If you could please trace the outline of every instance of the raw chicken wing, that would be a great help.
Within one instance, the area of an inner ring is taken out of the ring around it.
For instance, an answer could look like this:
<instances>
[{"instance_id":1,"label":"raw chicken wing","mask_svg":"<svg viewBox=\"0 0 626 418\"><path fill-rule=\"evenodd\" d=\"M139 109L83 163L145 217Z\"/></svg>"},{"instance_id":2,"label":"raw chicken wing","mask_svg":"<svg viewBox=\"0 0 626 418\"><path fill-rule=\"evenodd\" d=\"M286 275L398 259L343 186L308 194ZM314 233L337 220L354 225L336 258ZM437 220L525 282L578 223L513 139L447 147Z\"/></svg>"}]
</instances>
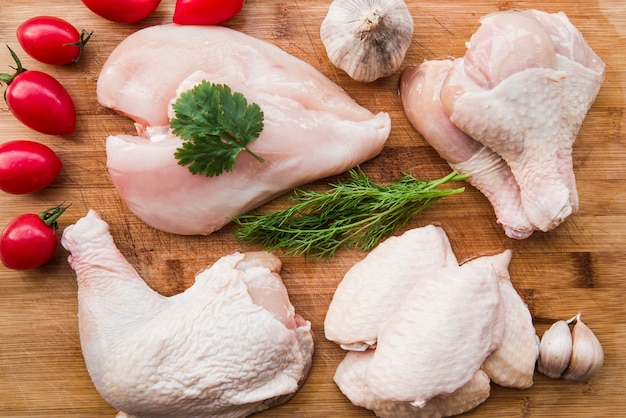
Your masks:
<instances>
[{"instance_id":1,"label":"raw chicken wing","mask_svg":"<svg viewBox=\"0 0 626 418\"><path fill-rule=\"evenodd\" d=\"M314 344L309 322L296 314L278 274L281 267L280 260L268 253L235 253L222 257L211 267L198 274L195 283L184 292L171 297L164 297L150 289L115 246L107 225L95 212L91 211L84 217L65 229L62 239L63 246L70 251L69 262L76 273L78 284L78 314L81 345L87 368L95 386L104 399L127 416L226 417L243 417L287 401L303 383L310 368Z\"/></svg>"}]
</instances>

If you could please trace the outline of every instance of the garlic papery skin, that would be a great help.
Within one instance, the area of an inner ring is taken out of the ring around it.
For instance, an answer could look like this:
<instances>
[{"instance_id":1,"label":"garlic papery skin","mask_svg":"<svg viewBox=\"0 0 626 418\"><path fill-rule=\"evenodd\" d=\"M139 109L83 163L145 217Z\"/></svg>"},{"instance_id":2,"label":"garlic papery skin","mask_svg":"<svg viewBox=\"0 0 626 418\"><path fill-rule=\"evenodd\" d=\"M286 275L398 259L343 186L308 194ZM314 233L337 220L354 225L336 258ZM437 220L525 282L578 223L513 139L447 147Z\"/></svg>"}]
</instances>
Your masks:
<instances>
[{"instance_id":1,"label":"garlic papery skin","mask_svg":"<svg viewBox=\"0 0 626 418\"><path fill-rule=\"evenodd\" d=\"M327 15L321 24L320 35L330 60L334 65L347 73L352 79L362 82L371 82L399 71L412 40L414 21L404 1L400 0L334 0L329 7Z\"/></svg>"},{"instance_id":2,"label":"garlic papery skin","mask_svg":"<svg viewBox=\"0 0 626 418\"><path fill-rule=\"evenodd\" d=\"M571 331L567 322L563 320L559 320L553 324L543 335L540 341L539 350L539 355L537 363L537 368L540 373L552 378L559 378L569 365L571 359L573 348L573 341Z\"/></svg>"},{"instance_id":3,"label":"garlic papery skin","mask_svg":"<svg viewBox=\"0 0 626 418\"><path fill-rule=\"evenodd\" d=\"M572 340L573 344L571 360L568 367L561 377L568 380L581 381L586 381L595 375L602 367L604 360L604 352L601 343L588 326L582 322L580 318L581 314L579 312L576 317L572 318L569 322L576 321L572 333Z\"/></svg>"}]
</instances>

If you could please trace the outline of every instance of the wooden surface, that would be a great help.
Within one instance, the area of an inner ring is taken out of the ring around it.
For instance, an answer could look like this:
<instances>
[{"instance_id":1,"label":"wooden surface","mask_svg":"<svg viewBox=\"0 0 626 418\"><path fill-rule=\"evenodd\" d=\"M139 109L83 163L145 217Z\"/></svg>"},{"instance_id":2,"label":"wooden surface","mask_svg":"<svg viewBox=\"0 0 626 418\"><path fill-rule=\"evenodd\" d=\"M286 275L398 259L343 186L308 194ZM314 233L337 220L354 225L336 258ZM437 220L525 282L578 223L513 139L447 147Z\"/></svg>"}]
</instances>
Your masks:
<instances>
[{"instance_id":1,"label":"wooden surface","mask_svg":"<svg viewBox=\"0 0 626 418\"><path fill-rule=\"evenodd\" d=\"M626 197L624 185L626 161L624 115L626 83L626 5L620 0L580 1L436 1L408 2L415 21L415 35L404 66L418 64L423 60L462 55L481 14L512 8L541 8L547 12L565 11L607 65L606 80L585 121L574 148L574 165L580 197L580 210L556 230L546 234L536 233L525 241L512 241L503 234L486 199L471 186L461 195L445 199L411 221L410 228L438 221L445 229L460 260L485 251L509 248L514 252L510 270L513 283L530 307L539 336L556 320L569 318L579 312L604 345L606 360L602 371L588 383L573 383L536 376L534 387L524 391L493 386L491 398L466 416L483 417L617 417L626 414L626 315L624 295L626 288ZM133 132L132 122L96 104L95 83L102 64L119 41L140 27L170 22L175 1L164 0L154 15L136 25L114 24L92 14L77 0L52 1L4 0L0 17L0 41L11 46L23 59L24 67L46 71L60 80L74 97L78 113L78 130L67 138L38 135L16 121L2 102L0 117L0 140L29 139L45 143L57 152L65 164L59 178L46 190L29 196L0 195L0 225L23 212L37 212L65 201L72 204L60 221L61 229L74 222L93 207L108 223L121 251L154 289L168 296L182 291L192 283L194 273L236 249L249 250L234 239L231 225L208 237L181 237L155 231L135 218L119 199L107 175L104 139L110 133ZM60 248L52 261L40 269L18 273L0 266L0 417L112 417L116 412L96 392L85 369L79 345L75 275L66 262L67 252ZM450 171L447 166L406 121L397 92L398 74L371 84L356 83L330 64L318 34L330 0L248 0L242 13L226 25L275 44L319 69L369 110L390 112L393 130L383 153L362 167L375 181L388 182L409 169L421 178L436 178ZM304 387L289 403L257 415L265 417L372 417L373 413L351 405L332 382L333 373L343 354L338 347L324 339L323 318L335 288L345 272L365 254L342 250L333 262L323 262L297 257L284 257L283 278L298 312L311 321L318 338L312 371ZM56 15L95 32L79 64L59 68L37 63L24 54L15 39L15 29L23 20L39 14ZM8 51L0 48L0 69L6 71L11 63ZM273 206L285 205L280 199Z\"/></svg>"}]
</instances>

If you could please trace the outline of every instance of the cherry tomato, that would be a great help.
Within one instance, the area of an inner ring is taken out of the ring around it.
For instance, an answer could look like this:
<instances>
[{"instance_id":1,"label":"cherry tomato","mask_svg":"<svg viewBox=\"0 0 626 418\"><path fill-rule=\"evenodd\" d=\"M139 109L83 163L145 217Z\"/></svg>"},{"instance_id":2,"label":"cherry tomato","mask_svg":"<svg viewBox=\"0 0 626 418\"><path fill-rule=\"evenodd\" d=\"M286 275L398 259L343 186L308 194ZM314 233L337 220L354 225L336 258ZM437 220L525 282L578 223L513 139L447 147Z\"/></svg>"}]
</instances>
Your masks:
<instances>
[{"instance_id":1,"label":"cherry tomato","mask_svg":"<svg viewBox=\"0 0 626 418\"><path fill-rule=\"evenodd\" d=\"M46 73L38 71L30 71L23 68L17 56L9 47L11 53L17 65L16 71L13 75L7 74L0 74L0 82L4 82L8 86L5 92L5 100L12 114L21 122L30 128L42 133L52 135L69 135L76 129L76 112L74 102L65 88L54 78Z\"/></svg>"},{"instance_id":2,"label":"cherry tomato","mask_svg":"<svg viewBox=\"0 0 626 418\"><path fill-rule=\"evenodd\" d=\"M25 194L37 192L45 188L56 178L62 167L62 162L55 152L45 145L37 142L24 140L16 140L0 144L0 190L13 194Z\"/></svg>"},{"instance_id":3,"label":"cherry tomato","mask_svg":"<svg viewBox=\"0 0 626 418\"><path fill-rule=\"evenodd\" d=\"M176 0L173 22L182 25L212 25L221 23L232 18L239 13L243 6L245 0Z\"/></svg>"},{"instance_id":4,"label":"cherry tomato","mask_svg":"<svg viewBox=\"0 0 626 418\"><path fill-rule=\"evenodd\" d=\"M83 4L93 12L101 17L114 22L123 23L134 23L142 20L154 12L160 4L160 0L82 0Z\"/></svg>"},{"instance_id":5,"label":"cherry tomato","mask_svg":"<svg viewBox=\"0 0 626 418\"><path fill-rule=\"evenodd\" d=\"M0 234L0 260L2 264L11 269L18 270L32 269L41 266L52 258L58 245L58 239L56 233L58 226L56 221L67 207L60 205L38 214L23 214L9 222Z\"/></svg>"},{"instance_id":6,"label":"cherry tomato","mask_svg":"<svg viewBox=\"0 0 626 418\"><path fill-rule=\"evenodd\" d=\"M18 41L26 53L35 59L46 64L59 65L64 65L78 60L85 45L92 35L83 29L80 35L76 28L66 21L57 17L47 16L38 16L27 20L18 27L16 33Z\"/></svg>"}]
</instances>

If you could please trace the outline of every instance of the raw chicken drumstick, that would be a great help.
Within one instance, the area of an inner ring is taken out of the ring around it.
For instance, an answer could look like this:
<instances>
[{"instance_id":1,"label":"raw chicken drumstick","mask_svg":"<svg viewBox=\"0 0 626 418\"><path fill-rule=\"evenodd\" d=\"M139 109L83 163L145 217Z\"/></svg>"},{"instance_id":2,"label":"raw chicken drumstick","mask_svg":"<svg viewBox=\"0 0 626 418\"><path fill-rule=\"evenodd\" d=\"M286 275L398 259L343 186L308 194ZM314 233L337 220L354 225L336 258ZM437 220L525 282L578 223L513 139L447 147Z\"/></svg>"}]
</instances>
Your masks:
<instances>
[{"instance_id":1,"label":"raw chicken drumstick","mask_svg":"<svg viewBox=\"0 0 626 418\"><path fill-rule=\"evenodd\" d=\"M604 64L563 13L550 14L536 10L516 11L491 13L481 19L481 25L470 40L465 56L446 63L424 62L422 71L410 68L404 76L401 90L405 112L414 126L449 163L459 171L470 174L469 181L488 197L505 232L512 238L525 238L536 230L549 232L578 210L578 197L572 159L572 147L586 114L598 93L604 77ZM418 97L421 93L434 91L437 96ZM418 86L422 82L434 83L438 86ZM510 178L511 174L519 190L519 196ZM428 110L420 115L416 109ZM482 150L472 139L487 149Z\"/></svg>"}]
</instances>

